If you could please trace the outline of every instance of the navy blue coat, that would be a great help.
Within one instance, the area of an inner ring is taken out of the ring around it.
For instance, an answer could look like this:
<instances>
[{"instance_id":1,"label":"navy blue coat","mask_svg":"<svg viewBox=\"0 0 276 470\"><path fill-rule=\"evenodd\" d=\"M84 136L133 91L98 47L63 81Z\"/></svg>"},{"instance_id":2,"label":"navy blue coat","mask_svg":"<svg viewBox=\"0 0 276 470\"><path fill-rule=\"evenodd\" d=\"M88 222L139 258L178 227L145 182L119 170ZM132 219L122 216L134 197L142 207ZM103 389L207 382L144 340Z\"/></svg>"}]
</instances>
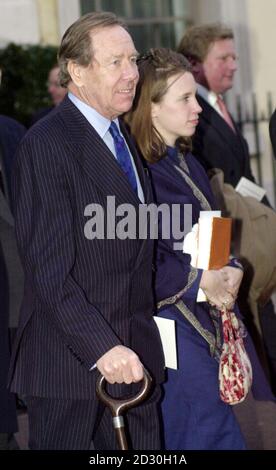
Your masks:
<instances>
[{"instance_id":1,"label":"navy blue coat","mask_svg":"<svg viewBox=\"0 0 276 470\"><path fill-rule=\"evenodd\" d=\"M190 256L174 249L175 238L171 232L169 239L161 239L160 235L156 246L155 266L155 295L161 311L172 307L177 300L182 300L188 308L197 318L203 327L215 334L215 329L209 313L209 305L205 302L197 303L196 298L201 278L202 270L190 267ZM154 191L154 195L158 205L167 204L172 208L172 204L189 205L192 211L191 221L193 225L198 222L199 212L203 210L216 210L217 208L207 175L204 169L192 154L188 153L185 158L189 173L190 185L186 181L184 176L185 172L180 168L178 159L167 156L155 164L150 165L150 172ZM246 335L245 342L253 367L253 392L256 399L265 400L275 400L265 377L250 336ZM181 209L180 230L184 230L184 214ZM235 311L238 316L242 316L236 305ZM229 264L235 266L234 259Z\"/></svg>"}]
</instances>

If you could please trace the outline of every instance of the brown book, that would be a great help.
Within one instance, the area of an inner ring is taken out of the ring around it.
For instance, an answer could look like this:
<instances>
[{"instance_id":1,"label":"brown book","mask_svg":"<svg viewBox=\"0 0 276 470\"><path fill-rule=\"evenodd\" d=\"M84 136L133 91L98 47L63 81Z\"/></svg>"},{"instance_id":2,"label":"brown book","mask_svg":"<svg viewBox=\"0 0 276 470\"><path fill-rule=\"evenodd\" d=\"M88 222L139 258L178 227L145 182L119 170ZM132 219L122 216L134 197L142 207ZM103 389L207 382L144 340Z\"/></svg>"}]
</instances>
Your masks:
<instances>
[{"instance_id":1,"label":"brown book","mask_svg":"<svg viewBox=\"0 0 276 470\"><path fill-rule=\"evenodd\" d=\"M198 249L198 254L197 267L204 269L219 269L228 264L229 260L231 239L231 226L232 222L231 218L219 217L212 217L208 218L199 219Z\"/></svg>"},{"instance_id":2,"label":"brown book","mask_svg":"<svg viewBox=\"0 0 276 470\"><path fill-rule=\"evenodd\" d=\"M217 218L213 218L212 231L212 235L210 249L209 265L209 269L219 269L228 264L229 260L231 239L231 235L232 219L223 217Z\"/></svg>"}]
</instances>

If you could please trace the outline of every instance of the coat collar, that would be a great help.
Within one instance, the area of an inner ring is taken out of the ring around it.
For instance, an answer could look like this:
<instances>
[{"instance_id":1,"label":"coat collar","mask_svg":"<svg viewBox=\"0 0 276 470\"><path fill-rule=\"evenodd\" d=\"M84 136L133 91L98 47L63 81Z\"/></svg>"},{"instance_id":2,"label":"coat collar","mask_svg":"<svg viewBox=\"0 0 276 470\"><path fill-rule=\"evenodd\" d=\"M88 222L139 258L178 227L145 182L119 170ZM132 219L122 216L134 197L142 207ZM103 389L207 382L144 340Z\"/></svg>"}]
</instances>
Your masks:
<instances>
[{"instance_id":1,"label":"coat collar","mask_svg":"<svg viewBox=\"0 0 276 470\"><path fill-rule=\"evenodd\" d=\"M225 142L227 147L231 147L234 154L237 154L236 149L237 142L241 139L241 135L239 130L233 119L234 127L235 125L236 135L233 131L216 110L203 98L199 95L197 95L198 102L202 109L202 112L199 117L199 120L203 119L209 123L213 128L215 128Z\"/></svg>"}]
</instances>

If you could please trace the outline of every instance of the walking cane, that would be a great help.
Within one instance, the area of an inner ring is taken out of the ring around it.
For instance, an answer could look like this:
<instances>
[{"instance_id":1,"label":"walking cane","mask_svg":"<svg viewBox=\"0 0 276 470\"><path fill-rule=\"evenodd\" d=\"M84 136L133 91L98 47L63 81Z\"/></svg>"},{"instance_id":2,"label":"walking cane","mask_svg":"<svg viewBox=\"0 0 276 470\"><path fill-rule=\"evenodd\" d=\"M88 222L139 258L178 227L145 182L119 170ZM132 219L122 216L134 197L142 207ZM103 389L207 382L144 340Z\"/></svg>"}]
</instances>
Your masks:
<instances>
[{"instance_id":1,"label":"walking cane","mask_svg":"<svg viewBox=\"0 0 276 470\"><path fill-rule=\"evenodd\" d=\"M106 392L105 387L106 380L105 380L104 376L100 375L96 383L96 393L98 397L110 410L112 414L113 427L114 427L119 447L122 450L128 450L128 447L125 433L123 413L129 409L134 407L141 403L147 396L151 386L152 379L148 371L144 367L144 374L142 386L141 390L133 397L126 399L116 399L112 397Z\"/></svg>"}]
</instances>

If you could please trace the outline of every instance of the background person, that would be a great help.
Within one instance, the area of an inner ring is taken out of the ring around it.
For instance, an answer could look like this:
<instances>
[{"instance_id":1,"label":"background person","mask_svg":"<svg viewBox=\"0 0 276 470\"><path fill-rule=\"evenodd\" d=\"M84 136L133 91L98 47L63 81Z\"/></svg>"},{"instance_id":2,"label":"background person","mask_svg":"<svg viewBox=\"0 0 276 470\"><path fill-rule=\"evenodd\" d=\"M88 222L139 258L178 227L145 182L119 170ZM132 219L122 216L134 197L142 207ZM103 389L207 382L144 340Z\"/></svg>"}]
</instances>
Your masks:
<instances>
[{"instance_id":1,"label":"background person","mask_svg":"<svg viewBox=\"0 0 276 470\"><path fill-rule=\"evenodd\" d=\"M17 430L16 403L14 395L7 390L7 380L10 357L11 328L16 328L18 322L19 310L23 292L23 274L18 255L14 231L14 222L11 205L10 180L12 164L16 148L25 132L25 128L20 124L14 120L6 116L0 115L0 450L5 450L17 448L13 435Z\"/></svg>"},{"instance_id":2,"label":"background person","mask_svg":"<svg viewBox=\"0 0 276 470\"><path fill-rule=\"evenodd\" d=\"M57 106L62 102L67 93L67 88L62 87L60 83L60 70L58 64L56 64L50 69L48 77L47 86L48 92L52 102L51 106L41 109L34 114L31 120L31 126L40 119L44 117Z\"/></svg>"}]
</instances>

